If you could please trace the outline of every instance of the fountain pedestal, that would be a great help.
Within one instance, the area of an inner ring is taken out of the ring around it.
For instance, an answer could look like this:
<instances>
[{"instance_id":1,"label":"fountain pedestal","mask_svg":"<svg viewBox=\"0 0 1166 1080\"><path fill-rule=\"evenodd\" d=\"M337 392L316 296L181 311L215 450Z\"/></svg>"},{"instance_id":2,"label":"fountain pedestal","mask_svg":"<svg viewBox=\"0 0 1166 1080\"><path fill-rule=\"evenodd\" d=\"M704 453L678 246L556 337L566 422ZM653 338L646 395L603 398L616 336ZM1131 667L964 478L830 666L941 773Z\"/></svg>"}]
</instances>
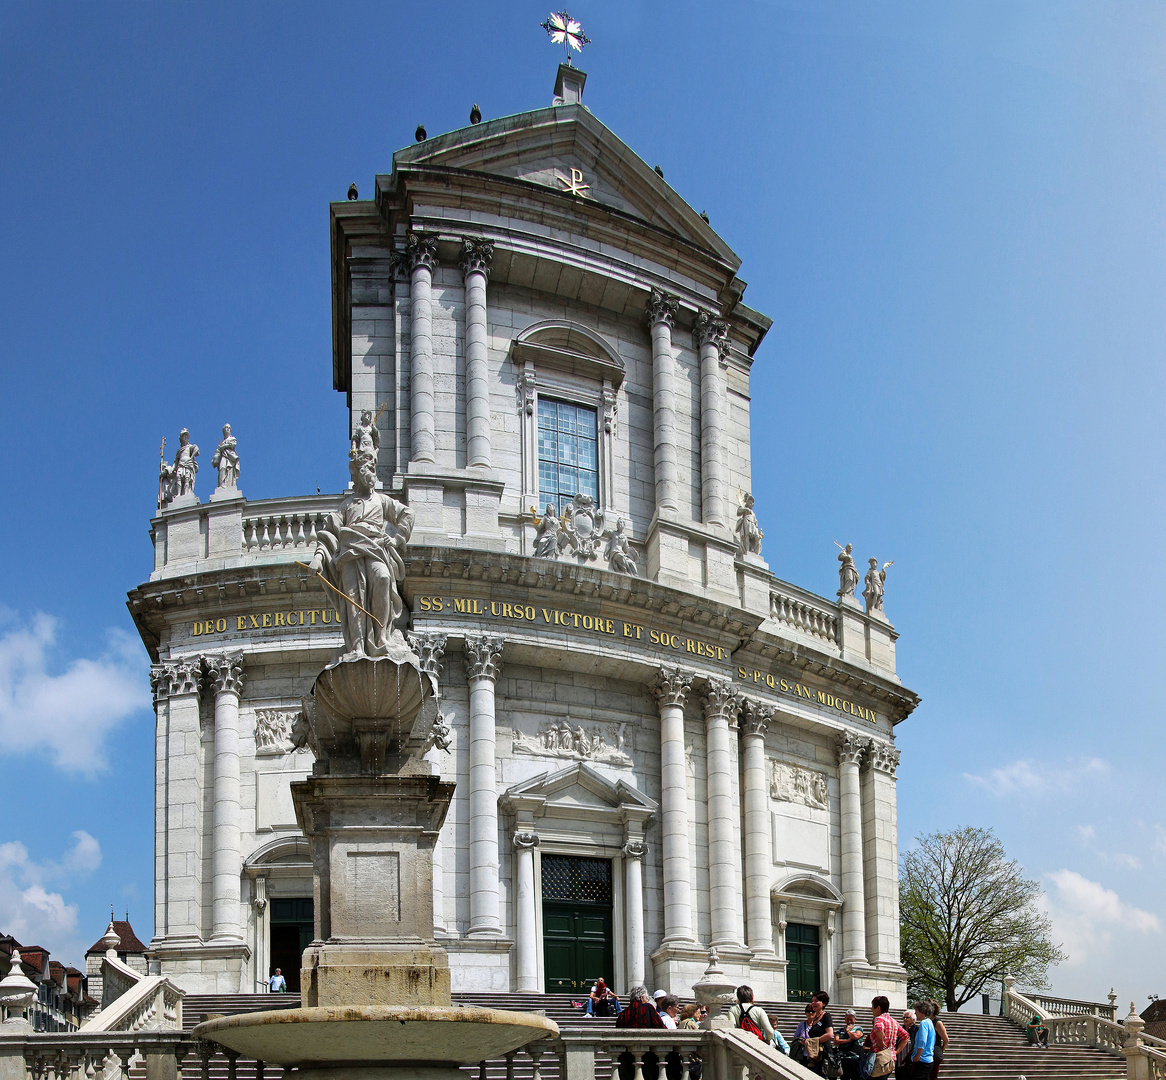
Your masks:
<instances>
[{"instance_id":1,"label":"fountain pedestal","mask_svg":"<svg viewBox=\"0 0 1166 1080\"><path fill-rule=\"evenodd\" d=\"M437 1080L462 1076L457 1065L475 1064L559 1032L554 1022L535 1014L452 1007L448 956L433 938L433 849L456 786L433 774L422 756L437 712L437 686L401 640L392 658L346 657L330 665L317 679L298 732L317 755L312 777L291 785L297 819L310 846L314 881L315 939L303 954L301 988L303 1008L224 1017L199 1024L193 1033L258 1060L296 1066L306 1080L382 1080L386 1077Z\"/></svg>"}]
</instances>

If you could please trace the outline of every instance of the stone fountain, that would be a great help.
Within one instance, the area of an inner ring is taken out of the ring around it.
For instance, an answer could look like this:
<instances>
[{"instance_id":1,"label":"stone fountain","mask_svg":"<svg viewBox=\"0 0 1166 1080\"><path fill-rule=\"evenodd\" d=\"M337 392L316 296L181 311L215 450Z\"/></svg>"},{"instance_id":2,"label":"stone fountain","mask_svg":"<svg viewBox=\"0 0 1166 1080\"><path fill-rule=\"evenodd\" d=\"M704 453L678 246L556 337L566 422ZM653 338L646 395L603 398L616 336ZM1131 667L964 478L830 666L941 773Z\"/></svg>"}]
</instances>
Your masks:
<instances>
[{"instance_id":1,"label":"stone fountain","mask_svg":"<svg viewBox=\"0 0 1166 1080\"><path fill-rule=\"evenodd\" d=\"M433 938L433 848L456 786L439 778L423 756L440 728L436 672L424 669L395 624L401 617L402 554L412 527L412 511L375 489L375 448L360 446L354 437L350 468L355 489L321 530L310 568L338 595L345 646L317 678L296 731L296 740L315 751L313 775L291 786L297 819L310 845L314 876L315 934L302 962L303 1008L234 1015L203 1022L192 1032L248 1057L293 1067L305 1078L444 1080L460 1076L458 1066L498 1056L559 1032L553 1021L535 1014L452 1006L448 956Z\"/></svg>"}]
</instances>

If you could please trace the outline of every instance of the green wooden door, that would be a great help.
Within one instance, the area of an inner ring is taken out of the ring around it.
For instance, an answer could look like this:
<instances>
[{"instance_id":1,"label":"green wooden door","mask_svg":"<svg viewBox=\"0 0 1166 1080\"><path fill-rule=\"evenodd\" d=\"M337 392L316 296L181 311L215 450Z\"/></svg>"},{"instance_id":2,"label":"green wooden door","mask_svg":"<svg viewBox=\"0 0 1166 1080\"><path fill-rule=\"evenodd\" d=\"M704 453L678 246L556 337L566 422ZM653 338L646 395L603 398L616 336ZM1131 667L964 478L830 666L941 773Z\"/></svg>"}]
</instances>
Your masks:
<instances>
[{"instance_id":1,"label":"green wooden door","mask_svg":"<svg viewBox=\"0 0 1166 1080\"><path fill-rule=\"evenodd\" d=\"M820 989L819 958L820 954L819 929L815 926L790 923L786 927L787 987L787 1000L792 1001L809 1001L813 993Z\"/></svg>"},{"instance_id":2,"label":"green wooden door","mask_svg":"<svg viewBox=\"0 0 1166 1080\"><path fill-rule=\"evenodd\" d=\"M601 975L611 984L613 980L611 861L552 855L542 855L544 967L546 993L586 993Z\"/></svg>"}]
</instances>

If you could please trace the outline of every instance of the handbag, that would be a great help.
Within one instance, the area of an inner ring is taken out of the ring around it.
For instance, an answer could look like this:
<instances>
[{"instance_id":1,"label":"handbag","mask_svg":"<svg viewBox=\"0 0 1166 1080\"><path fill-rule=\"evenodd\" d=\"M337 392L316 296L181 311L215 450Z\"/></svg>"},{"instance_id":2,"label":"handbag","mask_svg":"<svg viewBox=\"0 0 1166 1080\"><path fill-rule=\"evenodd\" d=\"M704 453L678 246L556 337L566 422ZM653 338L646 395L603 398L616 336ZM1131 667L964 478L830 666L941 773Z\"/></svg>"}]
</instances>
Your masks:
<instances>
[{"instance_id":1,"label":"handbag","mask_svg":"<svg viewBox=\"0 0 1166 1080\"><path fill-rule=\"evenodd\" d=\"M817 1060L821 1052L820 1037L806 1037L803 1044L804 1052L807 1062L811 1063Z\"/></svg>"},{"instance_id":2,"label":"handbag","mask_svg":"<svg viewBox=\"0 0 1166 1080\"><path fill-rule=\"evenodd\" d=\"M888 1047L873 1053L874 1060L869 1075L876 1078L892 1075L895 1068L895 1053L893 1048Z\"/></svg>"},{"instance_id":3,"label":"handbag","mask_svg":"<svg viewBox=\"0 0 1166 1080\"><path fill-rule=\"evenodd\" d=\"M830 1080L840 1080L843 1074L841 1056L836 1047L829 1044L823 1053L823 1076Z\"/></svg>"}]
</instances>

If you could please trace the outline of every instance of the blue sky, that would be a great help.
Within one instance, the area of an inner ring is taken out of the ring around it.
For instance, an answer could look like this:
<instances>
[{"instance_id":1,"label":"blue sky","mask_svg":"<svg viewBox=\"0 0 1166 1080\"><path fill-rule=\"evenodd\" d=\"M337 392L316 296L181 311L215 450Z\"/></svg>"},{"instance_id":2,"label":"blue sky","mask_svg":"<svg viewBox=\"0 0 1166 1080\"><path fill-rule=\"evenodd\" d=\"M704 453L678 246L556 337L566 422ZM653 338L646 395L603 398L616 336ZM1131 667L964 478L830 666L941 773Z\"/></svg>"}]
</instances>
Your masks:
<instances>
[{"instance_id":1,"label":"blue sky","mask_svg":"<svg viewBox=\"0 0 1166 1080\"><path fill-rule=\"evenodd\" d=\"M893 565L885 607L900 631L899 672L924 703L900 730L900 838L963 824L993 826L1030 875L1039 877L1068 961L1052 974L1058 993L1144 1004L1166 968L1166 820L1161 809L1165 579L1162 570L1166 308L1166 9L1154 4L1055 4L582 4L572 8L594 40L583 55L587 105L709 219L742 258L747 302L775 319L753 367L755 491L768 562L780 577L833 596L835 539ZM78 962L115 905L146 939L151 931L153 743L146 660L124 607L125 592L148 575L158 441L186 425L206 448L227 420L240 440L243 492L254 498L341 487L345 400L331 390L328 206L355 181L365 196L420 122L433 134L464 124L475 101L487 118L548 104L559 55L537 26L550 9L525 3L405 5L330 5L0 5L0 455L8 527L0 531L0 928Z\"/></svg>"}]
</instances>

